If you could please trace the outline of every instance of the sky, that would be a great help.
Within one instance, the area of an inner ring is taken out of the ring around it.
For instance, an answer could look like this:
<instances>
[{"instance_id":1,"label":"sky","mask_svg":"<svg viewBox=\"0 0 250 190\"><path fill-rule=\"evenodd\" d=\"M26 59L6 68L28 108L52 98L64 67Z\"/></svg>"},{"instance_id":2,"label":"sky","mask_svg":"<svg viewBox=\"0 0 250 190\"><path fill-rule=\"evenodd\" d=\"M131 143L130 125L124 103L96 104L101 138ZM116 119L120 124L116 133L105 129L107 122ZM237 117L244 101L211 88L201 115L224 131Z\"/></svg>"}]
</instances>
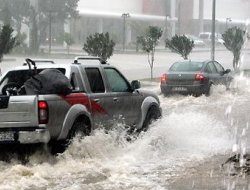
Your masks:
<instances>
[{"instance_id":1,"label":"sky","mask_svg":"<svg viewBox=\"0 0 250 190\"><path fill-rule=\"evenodd\" d=\"M79 8L78 8L80 12L85 10L90 11L109 12L121 13L125 12L136 13L141 13L142 11L142 0L80 0L78 6L79 4Z\"/></svg>"},{"instance_id":2,"label":"sky","mask_svg":"<svg viewBox=\"0 0 250 190\"><path fill-rule=\"evenodd\" d=\"M130 12L128 13L142 14L143 0L79 0L79 8L80 13L85 11L92 12L104 12L121 13ZM250 18L250 2L247 0L217 0L216 18L221 21L226 20L226 18L230 18L234 21L239 21L243 22L248 18ZM212 0L204 0L204 18L209 20L212 16L211 14L212 6ZM198 20L199 6L199 0L194 0L194 12L193 17Z\"/></svg>"}]
</instances>

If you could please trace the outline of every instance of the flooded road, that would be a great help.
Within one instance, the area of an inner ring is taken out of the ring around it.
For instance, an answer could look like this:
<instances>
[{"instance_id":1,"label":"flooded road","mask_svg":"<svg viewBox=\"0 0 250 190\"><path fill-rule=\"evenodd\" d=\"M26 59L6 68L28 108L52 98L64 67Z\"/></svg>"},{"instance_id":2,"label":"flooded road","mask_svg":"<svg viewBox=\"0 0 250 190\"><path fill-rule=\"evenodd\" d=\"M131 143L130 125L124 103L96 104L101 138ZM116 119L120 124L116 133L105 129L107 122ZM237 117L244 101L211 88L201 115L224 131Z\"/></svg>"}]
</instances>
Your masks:
<instances>
[{"instance_id":1,"label":"flooded road","mask_svg":"<svg viewBox=\"0 0 250 190\"><path fill-rule=\"evenodd\" d=\"M44 150L39 151L29 157L28 163L24 165L14 156L10 163L0 162L0 190L11 190L15 189L34 190L40 190L49 189L53 190L70 189L74 190L87 189L133 189L137 190L152 189L175 189L192 188L193 178L197 178L196 182L208 184L204 179L200 180L197 176L191 177L188 187L181 183L192 173L199 174L207 170L200 166L207 165L207 169L210 174L210 166L219 168L228 156L238 153L250 152L247 141L250 136L248 127L250 106L250 80L243 77L238 77L235 81L230 91L226 91L224 86L219 86L212 89L212 94L208 97L204 96L198 97L177 95L177 96L164 97L160 92L159 83L144 82L144 88L158 93L163 111L163 117L152 125L148 132L143 133L135 140L127 142L123 124L114 124L114 129L107 134L102 130L95 130L92 135L80 140L76 139L66 152L56 157L50 155ZM183 186L174 184L175 181ZM16 61L10 64L17 65ZM165 63L162 60L162 67Z\"/></svg>"},{"instance_id":2,"label":"flooded road","mask_svg":"<svg viewBox=\"0 0 250 190\"><path fill-rule=\"evenodd\" d=\"M160 94L159 84L153 83L144 88L158 92L163 110L163 117L152 125L150 129L131 142L126 141L126 135L121 124L115 124L113 130L106 134L103 130L95 130L92 135L80 140L76 138L66 152L56 157L50 155L44 151L39 151L32 155L26 165L22 165L18 159L13 158L10 163L0 162L0 189L8 190L19 189L31 190L36 189L42 190L47 189L59 190L64 189L80 190L81 189L152 189L169 189L170 185L176 178L188 176L191 168L195 168L203 164L207 160L221 156L233 154L232 151L239 152L246 151L250 148L246 146L249 135L248 128L250 104L249 98L250 92L250 82L244 78L238 78L234 84L233 89L227 92L223 86L214 87L211 96L207 97L180 96L165 97Z\"/></svg>"}]
</instances>

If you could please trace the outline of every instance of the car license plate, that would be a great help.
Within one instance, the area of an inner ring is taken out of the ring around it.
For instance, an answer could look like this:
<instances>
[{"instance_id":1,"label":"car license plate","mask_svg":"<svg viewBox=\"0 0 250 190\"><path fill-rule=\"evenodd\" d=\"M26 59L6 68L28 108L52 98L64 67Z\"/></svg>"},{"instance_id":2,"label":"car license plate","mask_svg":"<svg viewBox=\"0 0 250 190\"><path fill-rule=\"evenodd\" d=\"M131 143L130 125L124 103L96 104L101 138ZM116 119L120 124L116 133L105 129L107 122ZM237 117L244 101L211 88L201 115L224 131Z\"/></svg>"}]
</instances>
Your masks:
<instances>
[{"instance_id":1,"label":"car license plate","mask_svg":"<svg viewBox=\"0 0 250 190\"><path fill-rule=\"evenodd\" d=\"M187 91L187 88L183 87L175 87L171 89L173 90L171 91L179 91L184 92L182 91Z\"/></svg>"},{"instance_id":2,"label":"car license plate","mask_svg":"<svg viewBox=\"0 0 250 190\"><path fill-rule=\"evenodd\" d=\"M14 132L12 131L7 131L5 132L0 132L0 142L9 141L14 141Z\"/></svg>"}]
</instances>

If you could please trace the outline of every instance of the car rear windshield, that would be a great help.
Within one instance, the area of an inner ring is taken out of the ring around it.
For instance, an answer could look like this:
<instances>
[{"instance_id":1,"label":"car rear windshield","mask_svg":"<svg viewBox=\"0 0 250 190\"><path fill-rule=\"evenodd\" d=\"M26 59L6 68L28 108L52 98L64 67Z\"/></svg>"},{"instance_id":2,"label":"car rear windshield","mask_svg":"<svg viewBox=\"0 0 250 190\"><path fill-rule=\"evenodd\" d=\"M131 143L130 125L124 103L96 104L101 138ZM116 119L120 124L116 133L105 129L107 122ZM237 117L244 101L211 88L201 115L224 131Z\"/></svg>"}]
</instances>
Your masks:
<instances>
[{"instance_id":1,"label":"car rear windshield","mask_svg":"<svg viewBox=\"0 0 250 190\"><path fill-rule=\"evenodd\" d=\"M202 39L210 39L210 35L208 34L201 34L198 36Z\"/></svg>"},{"instance_id":2,"label":"car rear windshield","mask_svg":"<svg viewBox=\"0 0 250 190\"><path fill-rule=\"evenodd\" d=\"M192 72L199 71L201 70L203 66L203 62L193 62L187 61L189 62L178 62L173 64L169 70L169 71L180 72Z\"/></svg>"}]
</instances>

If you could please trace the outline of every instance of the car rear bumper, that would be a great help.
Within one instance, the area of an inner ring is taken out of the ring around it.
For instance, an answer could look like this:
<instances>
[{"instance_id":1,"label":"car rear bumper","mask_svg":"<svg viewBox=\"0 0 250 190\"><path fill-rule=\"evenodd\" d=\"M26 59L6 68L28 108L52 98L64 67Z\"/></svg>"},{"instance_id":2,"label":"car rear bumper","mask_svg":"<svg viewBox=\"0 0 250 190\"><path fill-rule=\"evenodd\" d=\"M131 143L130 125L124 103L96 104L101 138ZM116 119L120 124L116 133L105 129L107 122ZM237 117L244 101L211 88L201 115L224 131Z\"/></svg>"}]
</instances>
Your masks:
<instances>
[{"instance_id":1,"label":"car rear bumper","mask_svg":"<svg viewBox=\"0 0 250 190\"><path fill-rule=\"evenodd\" d=\"M169 94L176 93L187 94L191 93L200 94L205 93L206 89L206 85L202 84L192 85L173 85L161 84L161 92L164 94Z\"/></svg>"},{"instance_id":2,"label":"car rear bumper","mask_svg":"<svg viewBox=\"0 0 250 190\"><path fill-rule=\"evenodd\" d=\"M44 128L31 128L25 129L19 128L17 129L1 129L0 132L0 144L29 144L44 143L48 143L50 140L50 134L48 130Z\"/></svg>"}]
</instances>

